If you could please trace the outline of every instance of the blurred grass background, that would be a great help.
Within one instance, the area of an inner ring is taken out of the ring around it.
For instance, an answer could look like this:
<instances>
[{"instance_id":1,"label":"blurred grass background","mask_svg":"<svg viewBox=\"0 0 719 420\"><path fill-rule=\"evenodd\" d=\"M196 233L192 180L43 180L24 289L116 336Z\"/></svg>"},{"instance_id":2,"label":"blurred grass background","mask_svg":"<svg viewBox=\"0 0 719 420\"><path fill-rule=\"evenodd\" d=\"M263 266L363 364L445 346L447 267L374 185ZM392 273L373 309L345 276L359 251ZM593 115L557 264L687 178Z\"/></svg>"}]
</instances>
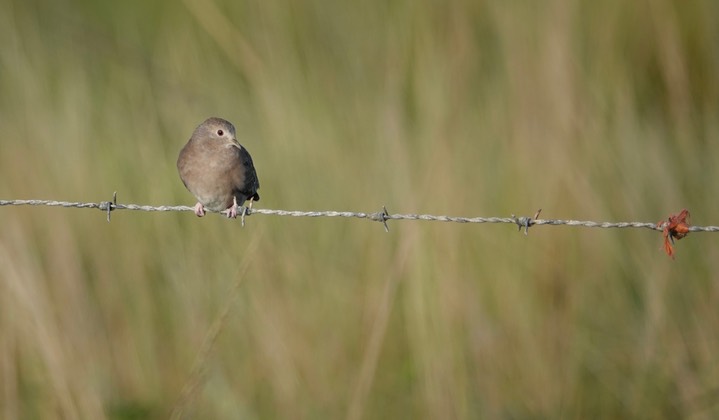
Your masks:
<instances>
[{"instance_id":1,"label":"blurred grass background","mask_svg":"<svg viewBox=\"0 0 719 420\"><path fill-rule=\"evenodd\" d=\"M194 205L175 171L175 157L198 123L212 115L236 124L240 141L252 152L262 185L258 207L288 209L412 212L472 216L530 215L541 206L543 217L656 222L686 207L697 225L719 224L719 199L719 3L709 0L580 1L367 1L159 2L0 1L0 197L99 202L118 190L120 202ZM116 213L109 225L99 211L5 206L0 212L0 418L165 419L178 403L185 418L718 418L719 412L719 242L712 234L694 234L679 243L675 262L661 252L661 235L647 231L536 227L527 238L507 226L395 222L387 235L379 225L353 220L250 217L245 229L216 215ZM207 333L226 304L232 305L211 352L198 363L205 371L193 394L180 398Z\"/></svg>"}]
</instances>

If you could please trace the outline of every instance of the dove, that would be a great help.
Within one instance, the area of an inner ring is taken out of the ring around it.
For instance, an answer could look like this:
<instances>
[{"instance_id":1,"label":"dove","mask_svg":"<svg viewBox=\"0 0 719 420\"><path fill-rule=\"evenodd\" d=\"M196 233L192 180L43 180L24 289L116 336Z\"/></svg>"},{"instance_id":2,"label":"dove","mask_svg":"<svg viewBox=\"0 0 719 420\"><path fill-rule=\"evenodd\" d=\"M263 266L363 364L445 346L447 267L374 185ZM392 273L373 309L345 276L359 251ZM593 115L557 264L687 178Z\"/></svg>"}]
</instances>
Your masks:
<instances>
[{"instance_id":1,"label":"dove","mask_svg":"<svg viewBox=\"0 0 719 420\"><path fill-rule=\"evenodd\" d=\"M190 139L180 152L177 162L177 168L181 179L186 188L195 196L198 201L194 209L198 217L205 216L205 210L224 213L228 218L236 218L240 207L249 199L249 209L254 201L259 201L260 197L258 193L259 183L252 159L247 149L237 141L235 127L228 121L221 118L211 117L202 122L194 131ZM243 208L243 218L247 208Z\"/></svg>"}]
</instances>

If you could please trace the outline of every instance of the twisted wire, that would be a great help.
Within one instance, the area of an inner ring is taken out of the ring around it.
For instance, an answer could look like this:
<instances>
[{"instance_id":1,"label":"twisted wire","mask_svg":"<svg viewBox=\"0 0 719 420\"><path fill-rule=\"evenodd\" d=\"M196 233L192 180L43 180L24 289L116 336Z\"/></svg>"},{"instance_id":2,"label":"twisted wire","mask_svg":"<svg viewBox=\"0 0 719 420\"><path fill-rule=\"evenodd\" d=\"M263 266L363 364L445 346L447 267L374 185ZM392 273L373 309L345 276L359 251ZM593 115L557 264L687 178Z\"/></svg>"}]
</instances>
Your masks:
<instances>
[{"instance_id":1,"label":"twisted wire","mask_svg":"<svg viewBox=\"0 0 719 420\"><path fill-rule=\"evenodd\" d=\"M416 220L458 223L505 223L518 225L520 229L524 226L525 232L529 227L539 225L557 226L561 225L594 228L643 228L658 231L663 229L663 223L631 222L606 222L552 219L543 219L524 217L460 217L442 215L420 214L391 214L384 210L377 212L327 211L307 211L253 208L245 210L246 215L267 215L297 217L334 217L368 219L386 224L387 220ZM187 206L157 206L130 204L118 204L115 196L112 201L103 201L98 203L86 202L72 202L48 200L0 200L0 206L43 206L73 208L94 208L106 212L109 220L111 211L124 210L155 212L194 212L194 208ZM689 232L719 232L719 226L690 226Z\"/></svg>"}]
</instances>

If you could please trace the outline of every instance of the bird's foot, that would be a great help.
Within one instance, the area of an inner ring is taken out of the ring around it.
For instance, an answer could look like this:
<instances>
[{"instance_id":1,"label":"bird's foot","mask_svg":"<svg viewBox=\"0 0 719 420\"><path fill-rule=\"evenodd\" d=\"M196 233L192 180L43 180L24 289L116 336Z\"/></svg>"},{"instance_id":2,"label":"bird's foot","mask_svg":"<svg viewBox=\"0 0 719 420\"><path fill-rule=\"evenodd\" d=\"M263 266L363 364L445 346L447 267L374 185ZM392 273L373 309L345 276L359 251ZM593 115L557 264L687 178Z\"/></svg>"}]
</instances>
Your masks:
<instances>
[{"instance_id":1,"label":"bird's foot","mask_svg":"<svg viewBox=\"0 0 719 420\"><path fill-rule=\"evenodd\" d=\"M233 205L223 212L229 218L236 219L237 215L238 206L236 198L233 198Z\"/></svg>"},{"instance_id":2,"label":"bird's foot","mask_svg":"<svg viewBox=\"0 0 719 420\"><path fill-rule=\"evenodd\" d=\"M205 215L204 206L199 202L195 205L194 210L195 214L199 217L203 217Z\"/></svg>"}]
</instances>

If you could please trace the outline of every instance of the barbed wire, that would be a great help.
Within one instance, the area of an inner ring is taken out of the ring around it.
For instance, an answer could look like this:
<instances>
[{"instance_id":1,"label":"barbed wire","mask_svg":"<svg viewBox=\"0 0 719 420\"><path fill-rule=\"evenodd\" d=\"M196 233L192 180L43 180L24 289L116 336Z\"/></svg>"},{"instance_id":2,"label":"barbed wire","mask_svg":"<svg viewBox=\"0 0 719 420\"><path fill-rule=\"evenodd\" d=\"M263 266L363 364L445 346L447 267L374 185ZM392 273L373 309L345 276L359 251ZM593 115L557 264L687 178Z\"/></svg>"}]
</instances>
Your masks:
<instances>
[{"instance_id":1,"label":"barbed wire","mask_svg":"<svg viewBox=\"0 0 719 420\"><path fill-rule=\"evenodd\" d=\"M548 219L538 219L541 209L532 217L510 215L510 217L458 217L442 215L420 214L390 214L384 206L382 211L369 213L365 212L337 211L308 211L248 208L244 212L245 216L257 215L268 215L298 217L336 217L365 219L383 223L388 231L387 221L394 220L416 220L461 223L503 223L516 225L527 233L529 227L541 225L557 226L561 225L594 228L643 228L658 231L664 231L664 223L632 222L605 222L574 220ZM76 208L93 208L106 212L108 221L110 221L110 212L117 210L125 210L155 212L194 212L194 208L187 206L157 206L116 203L116 192L112 201L103 201L98 203L86 202L72 202L48 200L0 200L0 206L42 206ZM719 226L689 226L687 232L719 232Z\"/></svg>"}]
</instances>

